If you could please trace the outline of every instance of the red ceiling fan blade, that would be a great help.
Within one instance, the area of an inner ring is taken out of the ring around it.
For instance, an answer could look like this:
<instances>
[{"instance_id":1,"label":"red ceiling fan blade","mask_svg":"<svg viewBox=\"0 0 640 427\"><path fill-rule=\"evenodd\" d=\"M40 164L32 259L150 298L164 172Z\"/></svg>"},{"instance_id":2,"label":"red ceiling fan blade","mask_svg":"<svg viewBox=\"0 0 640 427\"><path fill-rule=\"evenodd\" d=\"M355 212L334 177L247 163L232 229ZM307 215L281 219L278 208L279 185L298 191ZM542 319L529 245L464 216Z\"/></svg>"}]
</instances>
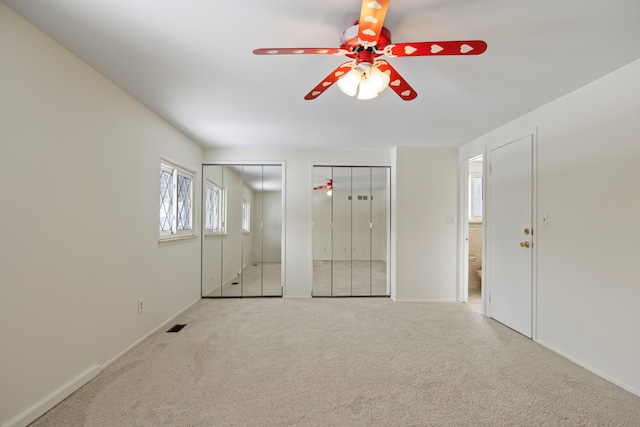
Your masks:
<instances>
[{"instance_id":1,"label":"red ceiling fan blade","mask_svg":"<svg viewBox=\"0 0 640 427\"><path fill-rule=\"evenodd\" d=\"M344 55L350 52L344 49L336 48L262 48L260 49L256 49L252 52L257 55L270 55L293 54L316 54L339 55Z\"/></svg>"},{"instance_id":2,"label":"red ceiling fan blade","mask_svg":"<svg viewBox=\"0 0 640 427\"><path fill-rule=\"evenodd\" d=\"M339 66L331 73L326 77L303 98L306 100L314 100L335 83L336 81L350 70L352 66L353 61L349 61L344 63Z\"/></svg>"},{"instance_id":3,"label":"red ceiling fan blade","mask_svg":"<svg viewBox=\"0 0 640 427\"><path fill-rule=\"evenodd\" d=\"M389 87L400 96L403 100L407 101L415 99L417 97L417 93L415 91L404 79L387 61L383 60L378 60L375 64L382 72L389 75L390 79Z\"/></svg>"},{"instance_id":4,"label":"red ceiling fan blade","mask_svg":"<svg viewBox=\"0 0 640 427\"><path fill-rule=\"evenodd\" d=\"M487 45L484 41L478 40L469 40L465 41L447 41L425 42L404 43L392 44L383 49L386 56L393 57L420 56L460 55L476 55L481 54L486 51Z\"/></svg>"},{"instance_id":5,"label":"red ceiling fan blade","mask_svg":"<svg viewBox=\"0 0 640 427\"><path fill-rule=\"evenodd\" d=\"M382 30L383 24L390 0L363 0L361 8L361 13L359 23L358 37L363 44L370 46L374 46L377 44L379 36Z\"/></svg>"}]
</instances>

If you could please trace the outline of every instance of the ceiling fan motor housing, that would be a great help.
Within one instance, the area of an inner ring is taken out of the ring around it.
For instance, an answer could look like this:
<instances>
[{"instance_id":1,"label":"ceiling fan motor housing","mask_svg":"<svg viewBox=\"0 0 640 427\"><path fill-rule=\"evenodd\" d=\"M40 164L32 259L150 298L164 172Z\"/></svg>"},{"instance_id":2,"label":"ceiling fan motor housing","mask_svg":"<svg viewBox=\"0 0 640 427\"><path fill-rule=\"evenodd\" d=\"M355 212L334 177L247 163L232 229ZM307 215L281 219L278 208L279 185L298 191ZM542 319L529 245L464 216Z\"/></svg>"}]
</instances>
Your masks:
<instances>
[{"instance_id":1,"label":"ceiling fan motor housing","mask_svg":"<svg viewBox=\"0 0 640 427\"><path fill-rule=\"evenodd\" d=\"M359 21L356 21L353 26L349 27L342 33L340 41L340 47L351 52L355 52L367 47L362 45L358 38L359 26ZM386 27L382 27L378 39L377 43L375 46L376 50L381 51L388 45L391 43L391 32ZM349 57L356 57L355 53L353 54L348 54ZM379 56L382 54L377 54L374 56Z\"/></svg>"}]
</instances>

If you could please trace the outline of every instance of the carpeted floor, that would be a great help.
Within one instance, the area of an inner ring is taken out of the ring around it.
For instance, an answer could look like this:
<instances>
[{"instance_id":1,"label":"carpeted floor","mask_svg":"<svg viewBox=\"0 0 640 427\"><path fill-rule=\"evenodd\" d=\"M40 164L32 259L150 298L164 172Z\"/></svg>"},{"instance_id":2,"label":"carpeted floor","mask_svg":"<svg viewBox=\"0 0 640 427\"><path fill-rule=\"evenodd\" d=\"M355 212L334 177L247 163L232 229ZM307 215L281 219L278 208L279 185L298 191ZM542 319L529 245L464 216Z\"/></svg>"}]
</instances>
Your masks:
<instances>
[{"instance_id":1,"label":"carpeted floor","mask_svg":"<svg viewBox=\"0 0 640 427\"><path fill-rule=\"evenodd\" d=\"M471 309L466 303L395 303L382 298L278 299L203 299L174 321L189 324L180 333L156 333L106 369L103 373L33 424L40 426L460 426L640 426L640 399Z\"/></svg>"}]
</instances>

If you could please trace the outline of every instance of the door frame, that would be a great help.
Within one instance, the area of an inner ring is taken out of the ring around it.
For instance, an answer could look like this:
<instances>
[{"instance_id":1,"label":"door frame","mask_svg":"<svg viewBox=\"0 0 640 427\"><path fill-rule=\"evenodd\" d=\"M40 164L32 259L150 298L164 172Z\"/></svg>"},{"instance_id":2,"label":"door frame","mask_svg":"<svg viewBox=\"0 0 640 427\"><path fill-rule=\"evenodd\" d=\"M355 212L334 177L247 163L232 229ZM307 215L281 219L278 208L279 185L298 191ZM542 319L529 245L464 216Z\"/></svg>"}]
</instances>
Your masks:
<instances>
[{"instance_id":1,"label":"door frame","mask_svg":"<svg viewBox=\"0 0 640 427\"><path fill-rule=\"evenodd\" d=\"M535 342L537 338L537 236L538 232L537 211L537 127L530 131L522 133L515 137L507 139L503 139L499 142L491 144L486 147L485 167L485 171L490 173L491 157L491 151L517 141L523 138L530 136L532 141L532 187L531 192L532 210L531 214L533 231L531 236L532 246L532 264L531 275L532 293L531 297L532 305L532 338ZM490 271L492 263L492 255L487 243L490 235L490 221L487 221L486 228L483 233L483 258L485 267L483 267L483 290L485 290L486 297L485 315L491 318L491 306L490 297L492 284L490 280L484 281L485 278L490 277ZM488 215L487 208L491 202L491 179L485 179L485 187L484 214Z\"/></svg>"},{"instance_id":2,"label":"door frame","mask_svg":"<svg viewBox=\"0 0 640 427\"><path fill-rule=\"evenodd\" d=\"M532 340L537 341L537 232L538 228L537 209L537 158L538 136L537 127L530 130L517 133L513 137L500 138L497 142L474 146L467 150L461 150L459 157L459 194L458 249L458 263L457 302L468 302L468 243L466 239L469 232L468 222L466 220L469 207L468 166L470 160L481 155L483 156L483 183L484 187L482 248L483 258L481 313L488 317L492 316L489 298L491 287L487 272L491 255L487 250L488 207L490 202L491 190L488 177L489 173L490 157L491 150L503 146L527 136L532 135L532 222L534 231L531 239L533 244L532 251Z\"/></svg>"},{"instance_id":3,"label":"door frame","mask_svg":"<svg viewBox=\"0 0 640 427\"><path fill-rule=\"evenodd\" d=\"M200 256L200 293L202 298L203 263L204 263L203 244L205 238L203 212L204 214L204 184L203 182L205 166L224 166L239 165L256 166L260 165L265 166L280 166L281 168L281 231L281 270L280 274L281 292L280 297L284 298L286 295L286 169L286 161L272 161L222 160L214 161L203 161L200 170L201 174L200 181L202 197L197 210L197 218L199 225L199 232L201 233ZM226 298L224 297L210 297L213 298Z\"/></svg>"},{"instance_id":4,"label":"door frame","mask_svg":"<svg viewBox=\"0 0 640 427\"><path fill-rule=\"evenodd\" d=\"M458 302L468 303L469 263L469 243L467 239L469 232L469 223L468 219L469 205L469 163L472 159L483 156L483 194L485 194L486 185L487 163L487 147L483 147L459 154L459 189L458 193L459 197L458 228L458 276L456 293ZM485 299L488 294L485 290L484 266L482 276L481 305L481 312L484 316L487 306ZM485 223L486 213L486 196L483 202L483 228ZM484 265L485 241L485 233L483 229L482 242L483 263Z\"/></svg>"},{"instance_id":5,"label":"door frame","mask_svg":"<svg viewBox=\"0 0 640 427\"><path fill-rule=\"evenodd\" d=\"M309 241L308 254L309 252L308 290L311 297L313 292L314 256L314 238L313 195L314 167L381 167L389 169L388 181L389 201L387 208L387 246L386 244L387 258L386 297L391 297L393 289L395 270L395 255L392 250L392 222L393 218L392 205L394 196L392 187L394 170L391 162L326 161L310 161L308 165L309 211L310 212L308 225Z\"/></svg>"}]
</instances>

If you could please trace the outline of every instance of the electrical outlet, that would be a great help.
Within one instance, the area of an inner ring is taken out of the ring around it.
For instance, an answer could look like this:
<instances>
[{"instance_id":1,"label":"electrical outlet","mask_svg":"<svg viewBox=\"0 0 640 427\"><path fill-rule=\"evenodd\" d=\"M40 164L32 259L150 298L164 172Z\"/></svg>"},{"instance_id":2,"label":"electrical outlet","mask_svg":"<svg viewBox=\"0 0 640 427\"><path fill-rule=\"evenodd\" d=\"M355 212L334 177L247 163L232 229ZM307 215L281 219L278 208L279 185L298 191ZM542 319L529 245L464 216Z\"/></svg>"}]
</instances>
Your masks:
<instances>
[{"instance_id":1,"label":"electrical outlet","mask_svg":"<svg viewBox=\"0 0 640 427\"><path fill-rule=\"evenodd\" d=\"M143 312L143 301L144 301L141 297L138 301L138 314L142 314Z\"/></svg>"}]
</instances>

